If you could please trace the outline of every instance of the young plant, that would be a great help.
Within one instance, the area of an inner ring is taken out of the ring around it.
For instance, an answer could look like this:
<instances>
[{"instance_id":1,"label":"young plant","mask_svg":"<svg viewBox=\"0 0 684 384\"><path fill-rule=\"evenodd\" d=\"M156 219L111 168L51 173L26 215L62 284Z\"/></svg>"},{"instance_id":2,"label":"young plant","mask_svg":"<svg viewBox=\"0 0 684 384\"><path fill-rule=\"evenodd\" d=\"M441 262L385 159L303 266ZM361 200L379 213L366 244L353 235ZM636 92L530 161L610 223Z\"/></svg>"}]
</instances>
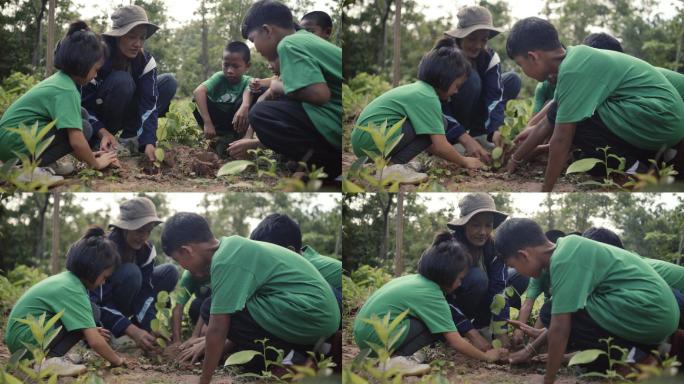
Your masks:
<instances>
[{"instance_id":1,"label":"young plant","mask_svg":"<svg viewBox=\"0 0 684 384\"><path fill-rule=\"evenodd\" d=\"M57 375L52 373L51 369L43 369L42 364L46 359L49 345L59 333L63 326L53 329L58 320L63 316L64 309L47 320L45 311L40 317L36 318L30 315L23 319L17 319L17 321L28 326L35 343L28 343L22 342L26 349L15 352L10 359L8 368L20 377L26 379L30 382L39 384L44 383L52 384L57 382ZM30 359L22 359L27 352L31 355Z\"/></svg>"},{"instance_id":2,"label":"young plant","mask_svg":"<svg viewBox=\"0 0 684 384\"><path fill-rule=\"evenodd\" d=\"M614 181L613 177L619 175L626 175L625 171L626 163L625 158L616 155L608 152L610 146L597 149L604 153L604 158L603 160L595 158L586 158L575 161L570 165L566 171L566 174L586 172L590 170L598 164L602 164L605 169L605 176L602 182L592 180L581 183L584 185L591 185L608 188L626 189L622 186ZM608 164L609 159L613 158L618 161L618 168L611 168Z\"/></svg>"},{"instance_id":3,"label":"young plant","mask_svg":"<svg viewBox=\"0 0 684 384\"><path fill-rule=\"evenodd\" d=\"M247 152L253 156L254 160L239 160L231 161L223 165L217 172L217 177L240 174L250 167L254 167L258 177L267 176L275 178L277 177L277 161L273 159L270 152L260 148L247 150Z\"/></svg>"},{"instance_id":4,"label":"young plant","mask_svg":"<svg viewBox=\"0 0 684 384\"><path fill-rule=\"evenodd\" d=\"M506 297L502 294L496 294L493 298L490 308L492 315L497 316L501 315L505 309L506 303ZM492 320L490 323L490 327L492 334L497 336L504 335L508 333L508 326L505 320L500 321L496 321ZM495 348L501 348L502 345L500 340L496 339L498 340L493 340L492 346Z\"/></svg>"},{"instance_id":5,"label":"young plant","mask_svg":"<svg viewBox=\"0 0 684 384\"><path fill-rule=\"evenodd\" d=\"M17 128L8 128L7 130L16 134L20 137L26 149L26 152L13 151L17 159L22 165L19 171L13 166L17 164L17 160L6 163L0 170L0 178L10 183L17 189L21 191L36 191L47 192L49 185L44 183L44 180L34 180L32 176L34 172L39 165L39 160L43 153L54 139L54 136L46 137L50 130L54 126L55 120L40 128L37 121L31 127L27 127L22 124ZM20 180L20 174L26 175L30 181L24 181Z\"/></svg>"},{"instance_id":6,"label":"young plant","mask_svg":"<svg viewBox=\"0 0 684 384\"><path fill-rule=\"evenodd\" d=\"M500 146L495 147L492 152L492 164L493 168L498 169L505 165L506 155L513 146L513 138L525 128L532 115L532 105L530 100L510 100L507 104L505 110L504 124L499 129L502 141Z\"/></svg>"},{"instance_id":7,"label":"young plant","mask_svg":"<svg viewBox=\"0 0 684 384\"><path fill-rule=\"evenodd\" d=\"M150 326L154 334L158 336L156 340L159 346L163 348L167 347L167 343L171 338L171 331L172 309L175 307L176 303L175 295L169 293L165 291L160 291L157 296L157 299L155 303L156 314L156 318L152 320Z\"/></svg>"},{"instance_id":8,"label":"young plant","mask_svg":"<svg viewBox=\"0 0 684 384\"><path fill-rule=\"evenodd\" d=\"M311 170L308 169L308 165L304 162L299 162L300 167L305 170L307 180L305 181L299 178L293 177L281 178L276 188L285 192L316 192L321 188L324 179L328 176L325 172L323 168L318 168L313 164Z\"/></svg>"}]
</instances>

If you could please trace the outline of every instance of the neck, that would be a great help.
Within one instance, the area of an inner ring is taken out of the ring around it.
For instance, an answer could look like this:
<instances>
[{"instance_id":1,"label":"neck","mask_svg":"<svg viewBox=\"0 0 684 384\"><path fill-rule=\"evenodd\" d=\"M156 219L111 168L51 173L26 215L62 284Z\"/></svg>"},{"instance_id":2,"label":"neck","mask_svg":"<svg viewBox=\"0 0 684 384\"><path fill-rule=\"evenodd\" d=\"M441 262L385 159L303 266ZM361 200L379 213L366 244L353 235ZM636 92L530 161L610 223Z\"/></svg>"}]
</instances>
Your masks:
<instances>
[{"instance_id":1,"label":"neck","mask_svg":"<svg viewBox=\"0 0 684 384\"><path fill-rule=\"evenodd\" d=\"M559 68L566 55L566 50L563 48L559 48L555 50L547 52L546 54L549 59L551 59L549 65L550 72L549 75L558 75Z\"/></svg>"},{"instance_id":2,"label":"neck","mask_svg":"<svg viewBox=\"0 0 684 384\"><path fill-rule=\"evenodd\" d=\"M548 270L550 266L550 263L553 252L555 251L556 245L550 242L546 242L548 243L544 245L544 250L543 248L541 258L541 262L543 269L544 269Z\"/></svg>"}]
</instances>

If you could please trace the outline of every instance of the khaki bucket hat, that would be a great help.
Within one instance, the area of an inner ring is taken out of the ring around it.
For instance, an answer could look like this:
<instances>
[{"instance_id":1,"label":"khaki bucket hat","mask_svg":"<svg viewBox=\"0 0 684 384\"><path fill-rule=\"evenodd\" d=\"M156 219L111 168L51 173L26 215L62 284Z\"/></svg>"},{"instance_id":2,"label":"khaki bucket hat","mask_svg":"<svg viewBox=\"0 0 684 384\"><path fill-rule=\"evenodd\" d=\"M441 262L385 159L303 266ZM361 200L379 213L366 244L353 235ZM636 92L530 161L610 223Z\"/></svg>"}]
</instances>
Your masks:
<instances>
[{"instance_id":1,"label":"khaki bucket hat","mask_svg":"<svg viewBox=\"0 0 684 384\"><path fill-rule=\"evenodd\" d=\"M146 12L142 7L135 5L120 7L111 15L112 24L112 28L102 34L107 36L118 37L124 36L134 28L140 25L144 25L147 26L147 39L159 29L159 27L149 22Z\"/></svg>"},{"instance_id":2,"label":"khaki bucket hat","mask_svg":"<svg viewBox=\"0 0 684 384\"><path fill-rule=\"evenodd\" d=\"M127 230L136 230L150 223L160 224L162 221L157 215L154 203L149 199L145 197L137 197L126 201L120 205L120 211L119 216L116 222L110 225L110 227L115 227Z\"/></svg>"},{"instance_id":3,"label":"khaki bucket hat","mask_svg":"<svg viewBox=\"0 0 684 384\"><path fill-rule=\"evenodd\" d=\"M453 230L464 225L473 218L472 217L479 213L488 212L494 215L493 227L497 228L509 215L496 210L496 206L493 198L488 193L474 193L466 195L459 203L460 216L447 224L448 227Z\"/></svg>"},{"instance_id":4,"label":"khaki bucket hat","mask_svg":"<svg viewBox=\"0 0 684 384\"><path fill-rule=\"evenodd\" d=\"M493 19L489 10L481 6L469 6L461 9L457 12L458 23L456 28L444 33L447 35L456 38L464 38L473 32L479 30L490 30L490 39L502 32L504 29L493 27Z\"/></svg>"}]
</instances>

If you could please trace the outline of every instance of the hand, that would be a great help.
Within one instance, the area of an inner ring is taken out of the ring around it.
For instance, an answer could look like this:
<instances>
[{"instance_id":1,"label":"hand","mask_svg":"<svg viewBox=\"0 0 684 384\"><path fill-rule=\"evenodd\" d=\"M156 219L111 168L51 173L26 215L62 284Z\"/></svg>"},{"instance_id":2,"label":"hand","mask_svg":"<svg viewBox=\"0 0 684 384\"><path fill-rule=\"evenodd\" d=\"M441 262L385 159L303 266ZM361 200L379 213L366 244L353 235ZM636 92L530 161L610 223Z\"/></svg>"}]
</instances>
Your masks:
<instances>
[{"instance_id":1,"label":"hand","mask_svg":"<svg viewBox=\"0 0 684 384\"><path fill-rule=\"evenodd\" d=\"M497 348L495 349L491 349L485 352L486 358L488 362L490 362L503 361L507 359L508 355L508 350L504 348Z\"/></svg>"},{"instance_id":2,"label":"hand","mask_svg":"<svg viewBox=\"0 0 684 384\"><path fill-rule=\"evenodd\" d=\"M211 139L215 137L216 137L216 130L213 124L209 122L205 122L203 130L206 139Z\"/></svg>"},{"instance_id":3,"label":"hand","mask_svg":"<svg viewBox=\"0 0 684 384\"><path fill-rule=\"evenodd\" d=\"M475 169L484 167L485 165L481 160L475 157L465 157L464 160L464 168L471 169Z\"/></svg>"},{"instance_id":4,"label":"hand","mask_svg":"<svg viewBox=\"0 0 684 384\"><path fill-rule=\"evenodd\" d=\"M470 140L465 147L467 156L478 158L485 163L490 163L491 159L490 154L475 140Z\"/></svg>"},{"instance_id":5,"label":"hand","mask_svg":"<svg viewBox=\"0 0 684 384\"><path fill-rule=\"evenodd\" d=\"M115 367L123 367L128 365L127 361L124 358L120 357L118 363L112 363L112 366Z\"/></svg>"},{"instance_id":6,"label":"hand","mask_svg":"<svg viewBox=\"0 0 684 384\"><path fill-rule=\"evenodd\" d=\"M110 164L116 167L120 166L118 161L116 152L107 152L99 151L94 153L95 159L95 164L93 168L97 170L101 170L107 168Z\"/></svg>"},{"instance_id":7,"label":"hand","mask_svg":"<svg viewBox=\"0 0 684 384\"><path fill-rule=\"evenodd\" d=\"M538 329L516 320L507 320L507 322L511 325L529 336L533 338L536 338L544 332L544 329Z\"/></svg>"},{"instance_id":8,"label":"hand","mask_svg":"<svg viewBox=\"0 0 684 384\"><path fill-rule=\"evenodd\" d=\"M204 356L206 343L204 336L196 339L196 342L189 347L181 352L176 361L183 362L189 362L191 365L198 361Z\"/></svg>"},{"instance_id":9,"label":"hand","mask_svg":"<svg viewBox=\"0 0 684 384\"><path fill-rule=\"evenodd\" d=\"M243 104L240 107L235 114L233 119L232 124L235 130L239 133L243 133L246 131L249 124L248 116L249 114L249 107Z\"/></svg>"},{"instance_id":10,"label":"hand","mask_svg":"<svg viewBox=\"0 0 684 384\"><path fill-rule=\"evenodd\" d=\"M111 332L105 328L99 327L97 327L97 330L100 335L101 336L108 342L111 340L112 336Z\"/></svg>"},{"instance_id":11,"label":"hand","mask_svg":"<svg viewBox=\"0 0 684 384\"><path fill-rule=\"evenodd\" d=\"M524 342L524 335L523 331L519 329L515 329L513 332L512 340L514 345L522 345Z\"/></svg>"},{"instance_id":12,"label":"hand","mask_svg":"<svg viewBox=\"0 0 684 384\"><path fill-rule=\"evenodd\" d=\"M238 159L247 157L247 151L251 149L256 149L260 143L258 139L239 139L229 144L228 151L231 157Z\"/></svg>"},{"instance_id":13,"label":"hand","mask_svg":"<svg viewBox=\"0 0 684 384\"><path fill-rule=\"evenodd\" d=\"M258 91L262 86L262 79L254 78L252 78L249 82L249 87L251 92L253 93Z\"/></svg>"},{"instance_id":14,"label":"hand","mask_svg":"<svg viewBox=\"0 0 684 384\"><path fill-rule=\"evenodd\" d=\"M112 151L117 149L118 145L118 141L115 136L114 136L103 127L100 131L102 136L100 143L100 150L108 151Z\"/></svg>"},{"instance_id":15,"label":"hand","mask_svg":"<svg viewBox=\"0 0 684 384\"><path fill-rule=\"evenodd\" d=\"M498 130L493 133L492 140L495 146L499 147L503 147L502 142L503 141L502 138L500 131L499 132Z\"/></svg>"},{"instance_id":16,"label":"hand","mask_svg":"<svg viewBox=\"0 0 684 384\"><path fill-rule=\"evenodd\" d=\"M271 82L270 86L271 92L275 95L281 95L285 93L282 81L278 78L276 79L274 78Z\"/></svg>"},{"instance_id":17,"label":"hand","mask_svg":"<svg viewBox=\"0 0 684 384\"><path fill-rule=\"evenodd\" d=\"M528 126L522 130L514 139L514 143L519 144L526 140L533 131L534 130L534 126Z\"/></svg>"},{"instance_id":18,"label":"hand","mask_svg":"<svg viewBox=\"0 0 684 384\"><path fill-rule=\"evenodd\" d=\"M523 349L514 353L510 354L508 359L509 363L514 364L519 364L527 362L530 360L530 349L526 348L523 348Z\"/></svg>"},{"instance_id":19,"label":"hand","mask_svg":"<svg viewBox=\"0 0 684 384\"><path fill-rule=\"evenodd\" d=\"M156 148L155 146L151 144L146 144L144 152L145 154L151 162L155 162L156 161L156 157L155 152Z\"/></svg>"},{"instance_id":20,"label":"hand","mask_svg":"<svg viewBox=\"0 0 684 384\"><path fill-rule=\"evenodd\" d=\"M148 351L153 350L157 348L156 342L156 338L151 334L144 330L139 328L137 328L132 337L138 346L144 350Z\"/></svg>"},{"instance_id":21,"label":"hand","mask_svg":"<svg viewBox=\"0 0 684 384\"><path fill-rule=\"evenodd\" d=\"M513 153L509 159L509 160L506 165L506 171L510 174L514 174L517 169L518 164L514 158L515 158Z\"/></svg>"}]
</instances>

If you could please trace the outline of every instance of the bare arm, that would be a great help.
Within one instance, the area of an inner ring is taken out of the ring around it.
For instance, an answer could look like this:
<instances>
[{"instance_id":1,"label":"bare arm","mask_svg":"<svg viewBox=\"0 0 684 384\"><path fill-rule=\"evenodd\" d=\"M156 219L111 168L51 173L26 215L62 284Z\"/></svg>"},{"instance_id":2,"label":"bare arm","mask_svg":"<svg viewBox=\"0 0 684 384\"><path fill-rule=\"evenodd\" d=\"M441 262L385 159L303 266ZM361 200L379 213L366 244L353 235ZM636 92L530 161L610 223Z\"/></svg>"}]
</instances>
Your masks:
<instances>
[{"instance_id":1,"label":"bare arm","mask_svg":"<svg viewBox=\"0 0 684 384\"><path fill-rule=\"evenodd\" d=\"M202 335L202 331L205 326L204 322L201 316L199 316L196 324L193 330L192 336L190 337L194 338L199 337Z\"/></svg>"},{"instance_id":2,"label":"bare arm","mask_svg":"<svg viewBox=\"0 0 684 384\"><path fill-rule=\"evenodd\" d=\"M181 327L183 312L183 305L177 304L174 308L172 312L172 343L181 342Z\"/></svg>"},{"instance_id":3,"label":"bare arm","mask_svg":"<svg viewBox=\"0 0 684 384\"><path fill-rule=\"evenodd\" d=\"M198 110L205 124L209 124L213 125L208 109L207 97L207 93L208 89L203 85L199 85L193 92L194 97L198 107Z\"/></svg>"},{"instance_id":4,"label":"bare arm","mask_svg":"<svg viewBox=\"0 0 684 384\"><path fill-rule=\"evenodd\" d=\"M67 128L68 141L73 151L74 156L78 159L84 162L94 169L103 169L117 161L116 154L115 152L108 152L104 153L98 158L96 158L89 145L82 131L76 128Z\"/></svg>"},{"instance_id":5,"label":"bare arm","mask_svg":"<svg viewBox=\"0 0 684 384\"><path fill-rule=\"evenodd\" d=\"M557 124L553 132L549 145L549 157L546 169L544 182L542 188L542 192L551 192L566 163L571 147L577 124L571 123L569 124Z\"/></svg>"},{"instance_id":6,"label":"bare arm","mask_svg":"<svg viewBox=\"0 0 684 384\"><path fill-rule=\"evenodd\" d=\"M209 321L206 338L205 356L202 369L202 374L200 378L200 384L206 384L210 383L214 372L217 367L222 356L227 335L230 328L230 315L226 314L219 315L211 315Z\"/></svg>"},{"instance_id":7,"label":"bare arm","mask_svg":"<svg viewBox=\"0 0 684 384\"><path fill-rule=\"evenodd\" d=\"M550 327L548 331L548 358L544 380L544 384L552 384L555 380L556 374L562 363L563 356L565 352L571 328L571 313L565 313L567 314L552 315Z\"/></svg>"},{"instance_id":8,"label":"bare arm","mask_svg":"<svg viewBox=\"0 0 684 384\"><path fill-rule=\"evenodd\" d=\"M543 119L547 117L548 110L551 104L551 100L549 101L547 101L547 102L542 109L529 120L528 125L534 125L538 123Z\"/></svg>"},{"instance_id":9,"label":"bare arm","mask_svg":"<svg viewBox=\"0 0 684 384\"><path fill-rule=\"evenodd\" d=\"M114 366L119 366L123 364L123 359L115 353L113 349L109 345L106 340L102 337L96 328L88 328L82 330L84 335L85 340L92 349L102 357L108 361Z\"/></svg>"},{"instance_id":10,"label":"bare arm","mask_svg":"<svg viewBox=\"0 0 684 384\"><path fill-rule=\"evenodd\" d=\"M530 314L533 308L533 307L535 300L530 299L526 299L522 305L519 312L518 321L522 322L523 323L527 323Z\"/></svg>"},{"instance_id":11,"label":"bare arm","mask_svg":"<svg viewBox=\"0 0 684 384\"><path fill-rule=\"evenodd\" d=\"M479 159L463 156L448 142L445 135L441 134L434 134L430 135L432 143L427 151L441 158L466 168L478 168L483 165Z\"/></svg>"},{"instance_id":12,"label":"bare arm","mask_svg":"<svg viewBox=\"0 0 684 384\"><path fill-rule=\"evenodd\" d=\"M506 355L507 351L504 349L492 349L486 352L483 352L471 344L457 332L445 332L443 335L450 346L459 352L469 357L484 361L493 362L498 360Z\"/></svg>"},{"instance_id":13,"label":"bare arm","mask_svg":"<svg viewBox=\"0 0 684 384\"><path fill-rule=\"evenodd\" d=\"M487 351L485 350L491 349L491 344L481 335L477 329L472 329L465 334L466 338L477 348L482 351Z\"/></svg>"},{"instance_id":14,"label":"bare arm","mask_svg":"<svg viewBox=\"0 0 684 384\"><path fill-rule=\"evenodd\" d=\"M318 105L322 105L326 103L330 100L331 94L330 90L327 83L316 83L297 90L288 94L291 97L299 101L306 102L312 104Z\"/></svg>"}]
</instances>

